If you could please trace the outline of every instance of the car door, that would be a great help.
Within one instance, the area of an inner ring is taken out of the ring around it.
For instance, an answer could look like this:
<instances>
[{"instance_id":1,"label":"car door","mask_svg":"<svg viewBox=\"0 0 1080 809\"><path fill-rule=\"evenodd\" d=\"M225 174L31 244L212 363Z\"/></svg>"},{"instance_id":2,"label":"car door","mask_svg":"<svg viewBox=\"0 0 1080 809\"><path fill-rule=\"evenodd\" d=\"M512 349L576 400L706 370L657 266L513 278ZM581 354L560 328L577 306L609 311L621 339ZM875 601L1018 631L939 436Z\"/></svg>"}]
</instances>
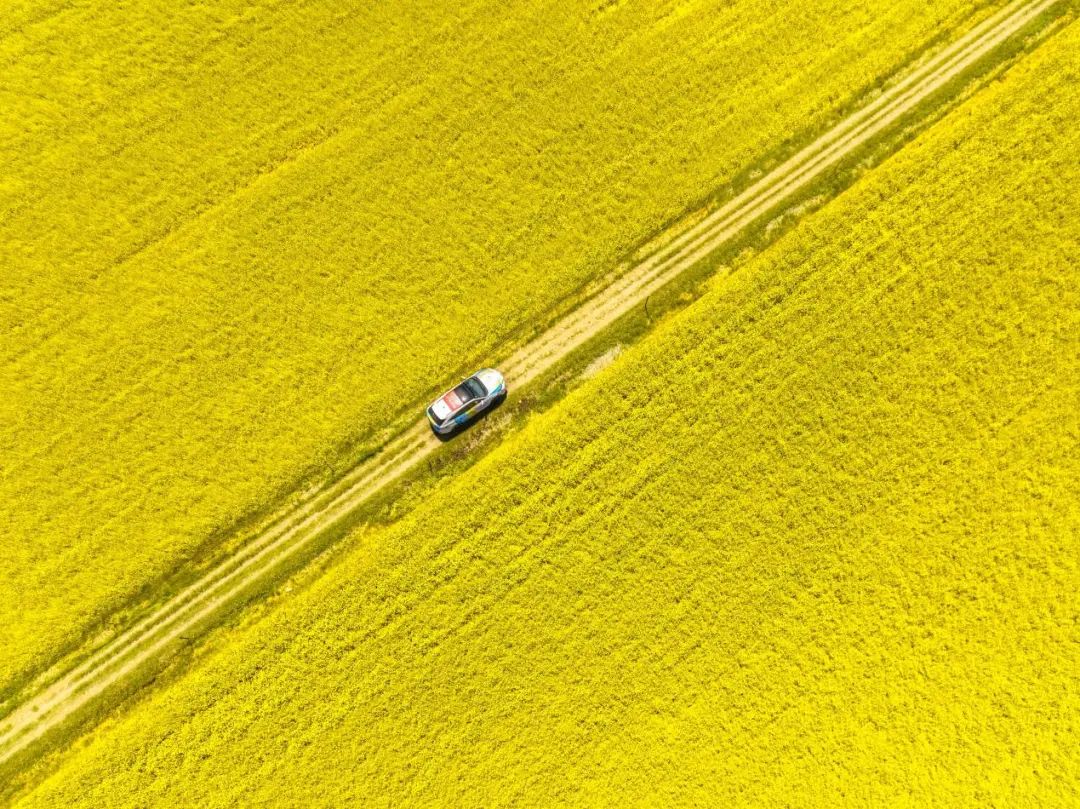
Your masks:
<instances>
[{"instance_id":1,"label":"car door","mask_svg":"<svg viewBox=\"0 0 1080 809\"><path fill-rule=\"evenodd\" d=\"M466 423L472 418L477 406L477 400L473 400L465 404L454 418L454 422L459 425L462 425Z\"/></svg>"}]
</instances>

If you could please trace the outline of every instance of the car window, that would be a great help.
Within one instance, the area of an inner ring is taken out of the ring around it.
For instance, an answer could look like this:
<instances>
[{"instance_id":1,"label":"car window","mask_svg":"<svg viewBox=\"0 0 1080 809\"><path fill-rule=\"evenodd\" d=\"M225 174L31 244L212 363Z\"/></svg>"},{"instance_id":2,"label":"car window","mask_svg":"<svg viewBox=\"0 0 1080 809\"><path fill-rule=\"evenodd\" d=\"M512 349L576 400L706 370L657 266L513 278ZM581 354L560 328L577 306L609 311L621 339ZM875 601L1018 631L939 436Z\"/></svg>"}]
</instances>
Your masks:
<instances>
[{"instance_id":1,"label":"car window","mask_svg":"<svg viewBox=\"0 0 1080 809\"><path fill-rule=\"evenodd\" d=\"M481 383L474 378L470 378L461 383L456 390L463 401L466 402L481 398L487 394Z\"/></svg>"}]
</instances>

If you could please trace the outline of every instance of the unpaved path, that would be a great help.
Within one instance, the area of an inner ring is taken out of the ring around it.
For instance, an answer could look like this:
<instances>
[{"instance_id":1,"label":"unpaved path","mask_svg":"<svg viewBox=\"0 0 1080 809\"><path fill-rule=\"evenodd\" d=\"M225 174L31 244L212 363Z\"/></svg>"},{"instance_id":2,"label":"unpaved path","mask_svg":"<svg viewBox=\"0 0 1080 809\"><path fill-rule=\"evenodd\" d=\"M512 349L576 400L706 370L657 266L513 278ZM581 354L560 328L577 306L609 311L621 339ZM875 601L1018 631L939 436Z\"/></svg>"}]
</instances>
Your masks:
<instances>
[{"instance_id":1,"label":"unpaved path","mask_svg":"<svg viewBox=\"0 0 1080 809\"><path fill-rule=\"evenodd\" d=\"M809 146L639 264L511 356L501 365L511 390L534 379L652 294L789 198L829 168L892 125L913 108L1014 35L1060 0L1019 1L1008 5L915 69L864 107L856 111ZM379 453L358 465L334 486L297 505L231 555L138 622L116 634L74 669L59 673L0 722L0 764L7 761L136 670L173 646L309 545L314 539L380 490L393 483L441 445L422 420L386 445Z\"/></svg>"}]
</instances>

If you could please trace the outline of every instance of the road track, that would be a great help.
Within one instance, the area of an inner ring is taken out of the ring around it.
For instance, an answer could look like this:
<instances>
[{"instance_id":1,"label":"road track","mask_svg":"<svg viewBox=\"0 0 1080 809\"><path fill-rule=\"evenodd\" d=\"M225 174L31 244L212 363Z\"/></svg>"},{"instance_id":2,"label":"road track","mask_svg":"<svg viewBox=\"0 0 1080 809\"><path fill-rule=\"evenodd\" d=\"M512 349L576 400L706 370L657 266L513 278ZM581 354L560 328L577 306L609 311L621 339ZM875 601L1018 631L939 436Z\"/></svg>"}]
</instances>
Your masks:
<instances>
[{"instance_id":1,"label":"road track","mask_svg":"<svg viewBox=\"0 0 1080 809\"><path fill-rule=\"evenodd\" d=\"M1007 41L1061 0L1039 0L1009 4L930 58L777 168L618 278L500 364L511 390L529 383L653 294L820 177L824 172L897 123L922 102ZM441 445L422 420L352 470L335 485L304 500L145 617L117 633L74 668L57 674L0 721L0 764L6 762L203 625L284 564L297 557L319 537L370 498L406 474Z\"/></svg>"}]
</instances>

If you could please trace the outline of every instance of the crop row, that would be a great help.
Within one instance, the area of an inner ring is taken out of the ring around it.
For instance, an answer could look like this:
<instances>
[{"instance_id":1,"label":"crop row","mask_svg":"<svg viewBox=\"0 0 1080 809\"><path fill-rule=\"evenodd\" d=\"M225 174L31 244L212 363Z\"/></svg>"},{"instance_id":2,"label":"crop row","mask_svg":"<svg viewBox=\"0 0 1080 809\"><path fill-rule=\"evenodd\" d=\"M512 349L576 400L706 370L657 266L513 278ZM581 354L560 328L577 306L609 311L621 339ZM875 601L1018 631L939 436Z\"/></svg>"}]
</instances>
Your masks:
<instances>
[{"instance_id":1,"label":"crop row","mask_svg":"<svg viewBox=\"0 0 1080 809\"><path fill-rule=\"evenodd\" d=\"M1074 277L1080 258L1080 95L1080 28L1073 25L731 277L394 526L370 536L311 587L279 602L260 622L218 635L214 649L183 679L157 692L68 758L21 807L169 805L596 805L1068 804L1077 793L1076 607L1080 414L1080 297Z\"/></svg>"},{"instance_id":2,"label":"crop row","mask_svg":"<svg viewBox=\"0 0 1080 809\"><path fill-rule=\"evenodd\" d=\"M608 271L636 242L806 126L813 129L856 93L972 14L972 0L933 3L746 2L586 3L337 3L260 3L63 5L18 13L0 41L7 105L1 131L0 221L0 524L0 689L50 660L132 596L297 486L339 471L399 413L547 316L557 303Z\"/></svg>"}]
</instances>

